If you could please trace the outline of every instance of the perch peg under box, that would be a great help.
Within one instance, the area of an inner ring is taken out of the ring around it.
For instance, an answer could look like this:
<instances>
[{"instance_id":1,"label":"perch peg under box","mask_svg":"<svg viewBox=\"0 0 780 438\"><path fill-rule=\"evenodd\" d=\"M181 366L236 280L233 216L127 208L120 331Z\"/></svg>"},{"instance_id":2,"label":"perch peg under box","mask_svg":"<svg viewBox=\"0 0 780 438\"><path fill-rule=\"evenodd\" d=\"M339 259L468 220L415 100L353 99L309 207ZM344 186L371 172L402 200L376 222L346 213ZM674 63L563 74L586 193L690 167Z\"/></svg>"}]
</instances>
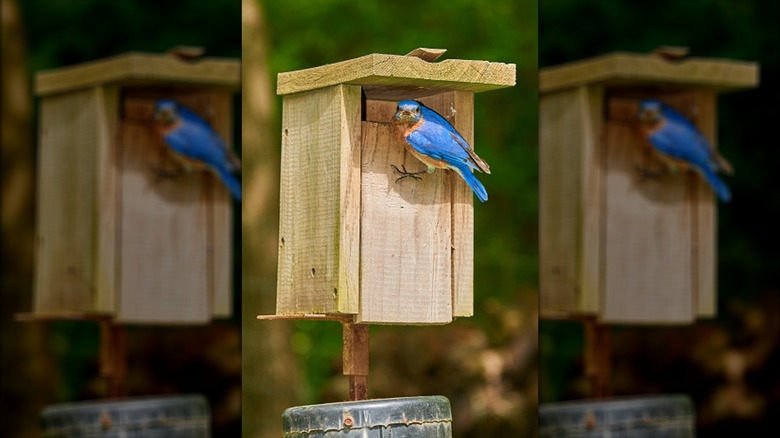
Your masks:
<instances>
[{"instance_id":1,"label":"perch peg under box","mask_svg":"<svg viewBox=\"0 0 780 438\"><path fill-rule=\"evenodd\" d=\"M277 315L332 314L355 314L357 322L400 324L442 324L473 313L473 196L470 188L455 173L439 170L418 180L410 178L400 180L390 164L416 171L425 167L406 151L391 122L398 100L417 99L448 119L473 147L473 94L515 85L515 65L482 61L450 59L433 63L442 50L418 49L406 56L373 54L337 63L278 75L277 93L283 96L281 187Z\"/></svg>"},{"instance_id":2,"label":"perch peg under box","mask_svg":"<svg viewBox=\"0 0 780 438\"><path fill-rule=\"evenodd\" d=\"M675 62L658 55L616 53L543 69L540 73L540 302L543 317L595 316L604 323L689 323L698 317L714 317L716 298L716 204L712 191L696 172L678 172L655 178L646 178L640 170L654 168L657 159L637 129L636 116L640 100L651 98L664 102L689 118L716 148L717 93L757 86L759 69L755 63L726 60L690 58Z\"/></svg>"},{"instance_id":3,"label":"perch peg under box","mask_svg":"<svg viewBox=\"0 0 780 438\"><path fill-rule=\"evenodd\" d=\"M132 53L36 74L35 90L40 99L40 150L38 168L38 218L36 240L37 258L32 316L47 318L107 315L122 323L199 323L231 314L231 198L211 172L183 172L152 127L153 103L158 98L173 98L204 117L229 145L232 135L232 98L240 86L240 66L237 60L207 58L189 63L171 55Z\"/></svg>"}]
</instances>

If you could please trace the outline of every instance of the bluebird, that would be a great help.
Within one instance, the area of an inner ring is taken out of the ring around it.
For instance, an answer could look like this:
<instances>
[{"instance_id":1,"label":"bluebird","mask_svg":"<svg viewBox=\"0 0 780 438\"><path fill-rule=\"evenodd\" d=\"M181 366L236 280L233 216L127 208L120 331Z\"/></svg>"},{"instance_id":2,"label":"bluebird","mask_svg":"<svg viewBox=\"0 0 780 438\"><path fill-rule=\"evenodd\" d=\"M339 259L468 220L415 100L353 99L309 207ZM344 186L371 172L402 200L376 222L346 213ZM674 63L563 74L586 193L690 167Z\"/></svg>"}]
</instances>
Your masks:
<instances>
[{"instance_id":1,"label":"bluebird","mask_svg":"<svg viewBox=\"0 0 780 438\"><path fill-rule=\"evenodd\" d=\"M405 168L401 171L395 166L391 166L402 175L399 179L407 177L412 177L425 172L432 173L437 169L449 169L458 173L471 188L479 200L484 203L488 198L486 189L474 175L473 171L476 170L490 174L490 169L487 163L476 154L467 142L447 120L437 113L419 102L411 100L404 100L399 102L394 117L394 122L406 142L406 146L410 153L427 166L427 170L419 172L407 172Z\"/></svg>"},{"instance_id":2,"label":"bluebird","mask_svg":"<svg viewBox=\"0 0 780 438\"><path fill-rule=\"evenodd\" d=\"M187 159L204 164L216 173L237 201L241 201L241 184L232 173L240 171L240 161L228 148L216 132L206 121L193 111L173 100L167 99L162 99L155 102L153 118L160 130L163 140L178 156L188 170L193 167Z\"/></svg>"},{"instance_id":3,"label":"bluebird","mask_svg":"<svg viewBox=\"0 0 780 438\"><path fill-rule=\"evenodd\" d=\"M640 129L651 145L664 157L668 167L673 170L677 168L684 169L691 167L700 173L722 202L729 202L731 198L730 188L715 174L720 171L730 174L734 173L731 164L714 150L707 140L698 130L692 122L679 112L655 99L646 99L640 102L637 116L640 124Z\"/></svg>"}]
</instances>

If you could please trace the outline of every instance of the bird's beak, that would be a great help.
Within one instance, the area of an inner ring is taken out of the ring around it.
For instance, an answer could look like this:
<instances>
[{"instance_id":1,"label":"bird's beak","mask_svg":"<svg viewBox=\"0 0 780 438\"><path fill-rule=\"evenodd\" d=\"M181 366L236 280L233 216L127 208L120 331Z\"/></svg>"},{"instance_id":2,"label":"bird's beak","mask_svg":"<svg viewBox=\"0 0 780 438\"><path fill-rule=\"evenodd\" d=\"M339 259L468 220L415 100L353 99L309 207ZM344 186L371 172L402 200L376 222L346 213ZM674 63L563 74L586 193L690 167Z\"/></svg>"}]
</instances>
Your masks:
<instances>
[{"instance_id":1,"label":"bird's beak","mask_svg":"<svg viewBox=\"0 0 780 438\"><path fill-rule=\"evenodd\" d=\"M642 122L653 122L657 120L658 116L656 112L652 110L646 109L645 110L641 110L638 115L638 119Z\"/></svg>"},{"instance_id":2,"label":"bird's beak","mask_svg":"<svg viewBox=\"0 0 780 438\"><path fill-rule=\"evenodd\" d=\"M396 115L396 119L400 121L408 121L412 119L413 115L411 111L407 110L399 110Z\"/></svg>"},{"instance_id":3,"label":"bird's beak","mask_svg":"<svg viewBox=\"0 0 780 438\"><path fill-rule=\"evenodd\" d=\"M173 119L171 111L167 109L157 109L153 114L153 119L157 122L171 122Z\"/></svg>"}]
</instances>

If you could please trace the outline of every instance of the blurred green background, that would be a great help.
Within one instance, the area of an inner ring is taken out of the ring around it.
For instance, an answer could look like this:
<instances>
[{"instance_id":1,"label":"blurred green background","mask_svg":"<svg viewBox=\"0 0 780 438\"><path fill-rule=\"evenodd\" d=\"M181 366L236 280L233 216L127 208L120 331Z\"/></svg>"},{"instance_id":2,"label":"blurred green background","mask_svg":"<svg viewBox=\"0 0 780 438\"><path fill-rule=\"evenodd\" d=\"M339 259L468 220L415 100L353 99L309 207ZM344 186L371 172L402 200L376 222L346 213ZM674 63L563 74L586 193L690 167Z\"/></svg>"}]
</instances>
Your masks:
<instances>
[{"instance_id":1,"label":"blurred green background","mask_svg":"<svg viewBox=\"0 0 780 438\"><path fill-rule=\"evenodd\" d=\"M535 1L434 0L409 2L287 1L226 0L213 2L197 1L3 0L3 80L21 77L12 87L26 91L12 100L4 87L3 113L20 115L8 122L20 137L3 144L3 339L2 424L11 437L35 434L40 409L50 403L99 398L105 393L97 371L98 329L89 323L13 323L12 314L29 310L33 267L34 173L36 114L29 81L35 72L134 51L163 52L175 45L204 46L210 56L240 58L251 52L263 57L259 81L250 61L244 58L244 87L271 93L267 119L256 121L271 148L262 158L272 174L278 163L281 99L274 95L276 74L375 53L404 54L417 47L448 48L444 57L516 63L517 87L475 95L475 136L478 153L491 165L492 174L481 177L490 195L489 203L475 203L475 316L443 327L372 327L370 396L381 397L442 394L452 402L456 436L532 436L536 427L537 363L537 135L537 6ZM131 327L129 334L129 395L197 392L205 394L212 405L214 436L280 436L280 400L283 407L347 399L347 384L341 373L341 330L339 324L255 322L251 315L273 313L275 274L254 265L241 265L241 233L236 232L236 308L234 318L202 328ZM278 219L278 206L264 212L263 221L272 235ZM272 339L281 333L283 341L254 350L252 339ZM244 376L236 365L239 339L243 341ZM278 191L278 174L269 176L269 192ZM243 435L238 401L244 387ZM17 200L11 215L6 215L8 197ZM236 99L236 127L240 126L240 99ZM260 263L275 266L275 254ZM238 128L233 144L242 144ZM22 70L22 77L4 73ZM236 230L241 219L236 209Z\"/></svg>"},{"instance_id":2,"label":"blurred green background","mask_svg":"<svg viewBox=\"0 0 780 438\"><path fill-rule=\"evenodd\" d=\"M772 127L778 119L777 105L780 43L780 5L772 0L731 1L684 1L662 0L641 4L614 0L539 0L539 64L542 68L615 51L648 52L661 45L689 46L693 56L754 61L761 65L760 88L724 94L719 98L718 131L719 150L735 165L735 176L726 179L733 191L733 203L718 206L718 318L683 327L613 327L612 388L615 395L688 393L697 407L698 436L772 436L778 429L776 419L780 413L780 235L776 230L780 219L780 176L771 167L780 157ZM578 322L540 322L540 402L585 398L590 390L582 371L583 329Z\"/></svg>"}]
</instances>

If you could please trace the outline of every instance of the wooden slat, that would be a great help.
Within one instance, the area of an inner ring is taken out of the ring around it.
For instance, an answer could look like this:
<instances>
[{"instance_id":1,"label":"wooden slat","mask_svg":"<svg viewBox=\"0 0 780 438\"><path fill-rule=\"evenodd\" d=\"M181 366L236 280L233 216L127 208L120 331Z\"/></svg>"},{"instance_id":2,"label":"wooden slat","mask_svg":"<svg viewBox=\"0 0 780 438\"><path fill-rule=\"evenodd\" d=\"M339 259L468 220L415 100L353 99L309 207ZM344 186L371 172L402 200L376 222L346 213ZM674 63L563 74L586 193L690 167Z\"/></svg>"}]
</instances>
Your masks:
<instances>
[{"instance_id":1,"label":"wooden slat","mask_svg":"<svg viewBox=\"0 0 780 438\"><path fill-rule=\"evenodd\" d=\"M601 317L603 322L660 323L690 323L694 316L691 245L694 239L692 217L691 193L693 188L686 173L671 174L658 179L641 179L636 167L653 167L652 156L647 154L648 147L638 133L634 122L638 101L609 98L609 116L605 124L607 153L605 162L604 257L604 288Z\"/></svg>"},{"instance_id":2,"label":"wooden slat","mask_svg":"<svg viewBox=\"0 0 780 438\"><path fill-rule=\"evenodd\" d=\"M714 317L716 313L717 279L717 206L719 202L710 188L699 175L694 173L690 176L696 179L697 188L694 193L694 239L694 279L695 285L694 294L697 316L702 317ZM717 151L717 97L714 93L702 90L694 93L693 105L699 115L695 120L697 126ZM724 176L725 182L729 183L728 176Z\"/></svg>"},{"instance_id":3,"label":"wooden slat","mask_svg":"<svg viewBox=\"0 0 780 438\"><path fill-rule=\"evenodd\" d=\"M196 62L187 62L170 55L166 55L132 52L105 59L41 72L35 76L35 93L40 96L60 93L91 86L110 83L117 85L134 84L156 84L172 83L226 87L236 90L240 85L240 62L236 60L205 58Z\"/></svg>"},{"instance_id":4,"label":"wooden slat","mask_svg":"<svg viewBox=\"0 0 780 438\"><path fill-rule=\"evenodd\" d=\"M119 94L119 88L111 86L95 87L97 119L96 130L97 141L95 142L96 166L97 207L92 211L97 215L96 222L98 227L96 236L97 242L95 260L95 298L94 309L99 312L113 313L116 309L116 299L118 279L118 229L119 225L117 180L119 176L119 166L117 154Z\"/></svg>"},{"instance_id":5,"label":"wooden slat","mask_svg":"<svg viewBox=\"0 0 780 438\"><path fill-rule=\"evenodd\" d=\"M452 307L453 317L468 317L473 315L474 311L473 301L474 295L474 195L470 187L454 172L449 172L452 190L452 221L452 229L451 233L452 243ZM450 104L455 111L450 121L455 129L467 140L474 150L478 151L474 139L474 93L467 91L457 91L443 95L449 99L444 101L445 105ZM489 175L477 173L484 184ZM445 106L438 107L446 114ZM434 107L433 102L424 101Z\"/></svg>"},{"instance_id":6,"label":"wooden slat","mask_svg":"<svg viewBox=\"0 0 780 438\"><path fill-rule=\"evenodd\" d=\"M466 183L456 173L438 170L448 178L451 189L450 201L451 216L451 271L452 317L473 316L473 202L474 195ZM424 104L438 112L448 119L459 132L473 145L473 92L451 91L420 99ZM391 122L396 106L395 101L368 100L365 114L367 121L377 122L384 126ZM426 247L430 245L429 240L422 236L414 239L414 245ZM389 148L396 148L395 153L402 153L403 144L399 138L396 145L391 137ZM411 166L422 167L417 160L411 159ZM412 245L405 237L406 245ZM423 180L414 182L423 184ZM489 177L481 173L482 177ZM368 196L364 194L364 200ZM387 135L392 135L392 131Z\"/></svg>"},{"instance_id":7,"label":"wooden slat","mask_svg":"<svg viewBox=\"0 0 780 438\"><path fill-rule=\"evenodd\" d=\"M337 85L308 93L285 96L283 114L280 207L279 262L277 289L277 314L328 313L358 313L359 270L360 152L360 86Z\"/></svg>"},{"instance_id":8,"label":"wooden slat","mask_svg":"<svg viewBox=\"0 0 780 438\"><path fill-rule=\"evenodd\" d=\"M232 198L223 183L217 178L212 178L210 212L212 218L209 247L209 263L212 275L210 288L211 312L214 317L230 317L232 313L232 296L233 288L232 279L233 243ZM232 126L232 94L221 91L212 90L207 96L214 107L213 115L210 121L213 127L225 141L228 147L232 148L233 131Z\"/></svg>"},{"instance_id":9,"label":"wooden slat","mask_svg":"<svg viewBox=\"0 0 780 438\"><path fill-rule=\"evenodd\" d=\"M82 91L50 98L41 103L38 208L38 227L36 239L37 260L33 312L38 313L61 312L89 312L94 310L94 257L96 220L95 215L97 191L96 184L97 155L95 151L96 144L102 139L98 139L98 92L96 87Z\"/></svg>"},{"instance_id":10,"label":"wooden slat","mask_svg":"<svg viewBox=\"0 0 780 438\"><path fill-rule=\"evenodd\" d=\"M170 168L172 164L162 140L154 136L149 123L125 119L122 124L122 130L119 142L122 171L120 183L121 229L121 279L117 320L121 322L144 323L196 323L208 321L210 317L209 298L207 230L208 222L207 186L217 183L206 179L216 178L209 172L197 171L170 178L159 178L154 169ZM151 114L154 100L126 97L124 104L145 106L144 114ZM185 100L184 104L198 111L191 103Z\"/></svg>"},{"instance_id":11,"label":"wooden slat","mask_svg":"<svg viewBox=\"0 0 780 438\"><path fill-rule=\"evenodd\" d=\"M698 58L690 58L677 62L671 62L655 55L617 52L597 57L542 69L540 73L539 88L541 94L587 84L614 85L649 85L670 84L710 88L722 91L753 87L758 84L759 71L757 63L731 60L717 60Z\"/></svg>"},{"instance_id":12,"label":"wooden slat","mask_svg":"<svg viewBox=\"0 0 780 438\"><path fill-rule=\"evenodd\" d=\"M368 98L374 99L395 100L402 98L415 98L448 90L459 90L477 92L486 91L515 85L515 65L495 62L451 59L433 63L413 56L371 54L362 57L317 67L291 72L279 73L277 83L277 94L284 95L302 92L343 83L363 86L363 90Z\"/></svg>"},{"instance_id":13,"label":"wooden slat","mask_svg":"<svg viewBox=\"0 0 780 438\"><path fill-rule=\"evenodd\" d=\"M580 313L593 314L601 308L602 293L604 289L604 255L603 240L605 231L603 218L605 201L604 192L604 180L605 140L603 128L604 98L604 90L600 87L578 87L578 105L582 114L581 127L583 135L579 146L582 150L582 161L581 166L582 178L580 185L582 202L578 205L578 216L582 218L577 250L578 264L578 285L577 308Z\"/></svg>"},{"instance_id":14,"label":"wooden slat","mask_svg":"<svg viewBox=\"0 0 780 438\"><path fill-rule=\"evenodd\" d=\"M588 141L581 99L585 94L579 90L574 89L541 96L539 109L540 129L539 135L540 145L539 171L540 177L539 249L540 253L540 310L545 317L554 317L586 310L580 308L580 272L578 255L581 227L580 216L583 191L581 187L583 167L583 143Z\"/></svg>"},{"instance_id":15,"label":"wooden slat","mask_svg":"<svg viewBox=\"0 0 780 438\"><path fill-rule=\"evenodd\" d=\"M425 169L424 165L407 152L391 124L363 122L362 151L362 194L360 286L361 297L357 322L404 324L427 324L446 323L452 321L451 240L450 177L443 171L422 175L422 180L407 178L396 183L397 175L389 164L404 165L410 171Z\"/></svg>"}]
</instances>

